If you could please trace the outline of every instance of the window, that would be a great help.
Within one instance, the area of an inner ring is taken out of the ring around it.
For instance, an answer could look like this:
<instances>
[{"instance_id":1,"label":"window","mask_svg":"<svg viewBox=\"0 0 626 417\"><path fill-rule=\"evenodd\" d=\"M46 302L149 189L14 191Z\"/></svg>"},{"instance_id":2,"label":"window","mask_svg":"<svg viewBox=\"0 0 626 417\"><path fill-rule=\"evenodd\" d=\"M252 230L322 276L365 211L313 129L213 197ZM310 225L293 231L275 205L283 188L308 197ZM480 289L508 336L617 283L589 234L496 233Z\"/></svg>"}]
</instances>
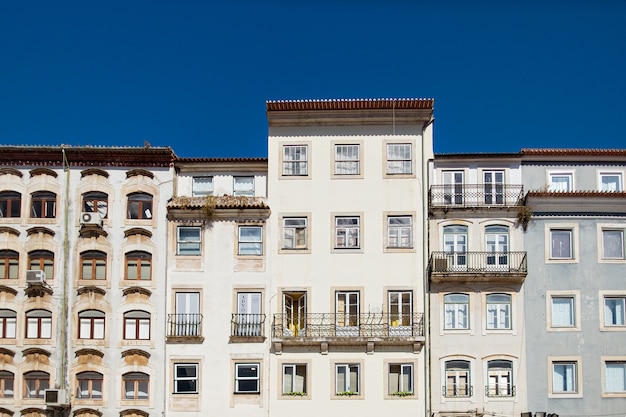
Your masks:
<instances>
[{"instance_id":1,"label":"window","mask_svg":"<svg viewBox=\"0 0 626 417\"><path fill-rule=\"evenodd\" d=\"M260 292L239 292L237 295L237 311L236 316L234 319L234 336L253 337L262 336L262 328L264 320L264 316L262 313L262 298Z\"/></svg>"},{"instance_id":2,"label":"window","mask_svg":"<svg viewBox=\"0 0 626 417\"><path fill-rule=\"evenodd\" d=\"M349 217L335 217L335 248L346 249L356 249L360 248L360 217L356 216Z\"/></svg>"},{"instance_id":3,"label":"window","mask_svg":"<svg viewBox=\"0 0 626 417\"><path fill-rule=\"evenodd\" d=\"M150 340L150 313L138 310L135 310L124 313L124 340Z\"/></svg>"},{"instance_id":4,"label":"window","mask_svg":"<svg viewBox=\"0 0 626 417\"><path fill-rule=\"evenodd\" d=\"M484 203L487 205L500 205L505 203L504 188L504 171L499 170L495 171L483 171L484 187Z\"/></svg>"},{"instance_id":5,"label":"window","mask_svg":"<svg viewBox=\"0 0 626 417\"><path fill-rule=\"evenodd\" d=\"M19 267L19 256L18 252L10 250L0 250L0 279L18 279Z\"/></svg>"},{"instance_id":6,"label":"window","mask_svg":"<svg viewBox=\"0 0 626 417\"><path fill-rule=\"evenodd\" d=\"M389 395L405 395L414 393L413 382L413 364L389 364L388 383L388 391Z\"/></svg>"},{"instance_id":7,"label":"window","mask_svg":"<svg viewBox=\"0 0 626 417\"><path fill-rule=\"evenodd\" d=\"M307 392L307 380L306 376L307 372L307 364L283 364L283 378L282 391L283 395L306 394Z\"/></svg>"},{"instance_id":8,"label":"window","mask_svg":"<svg viewBox=\"0 0 626 417\"><path fill-rule=\"evenodd\" d=\"M24 398L44 398L44 394L45 390L50 388L50 376L48 373L40 371L32 371L24 374Z\"/></svg>"},{"instance_id":9,"label":"window","mask_svg":"<svg viewBox=\"0 0 626 417\"><path fill-rule=\"evenodd\" d=\"M0 398L14 398L14 374L8 371L4 371L0 370Z\"/></svg>"},{"instance_id":10,"label":"window","mask_svg":"<svg viewBox=\"0 0 626 417\"><path fill-rule=\"evenodd\" d=\"M152 219L152 208L153 196L149 194L145 193L137 192L128 195L128 206L127 219Z\"/></svg>"},{"instance_id":11,"label":"window","mask_svg":"<svg viewBox=\"0 0 626 417\"><path fill-rule=\"evenodd\" d=\"M306 249L308 241L307 234L307 227L308 219L305 217L285 217L283 220L283 249Z\"/></svg>"},{"instance_id":12,"label":"window","mask_svg":"<svg viewBox=\"0 0 626 417\"><path fill-rule=\"evenodd\" d=\"M508 268L509 236L509 228L506 226L487 226L485 229L485 233L487 257L487 269L496 269L500 268L504 269Z\"/></svg>"},{"instance_id":13,"label":"window","mask_svg":"<svg viewBox=\"0 0 626 417\"><path fill-rule=\"evenodd\" d=\"M105 313L97 310L86 310L79 313L79 339L104 339L105 321Z\"/></svg>"},{"instance_id":14,"label":"window","mask_svg":"<svg viewBox=\"0 0 626 417\"><path fill-rule=\"evenodd\" d=\"M509 397L515 395L515 388L513 385L513 381L512 377L513 369L512 362L508 360L491 360L487 362L488 374L488 385L486 391L486 395L489 397Z\"/></svg>"},{"instance_id":15,"label":"window","mask_svg":"<svg viewBox=\"0 0 626 417\"><path fill-rule=\"evenodd\" d=\"M576 326L575 305L575 297L571 296L551 296L551 327L572 327Z\"/></svg>"},{"instance_id":16,"label":"window","mask_svg":"<svg viewBox=\"0 0 626 417\"><path fill-rule=\"evenodd\" d=\"M388 309L390 330L389 328L390 335L399 336L401 335L412 336L412 291L389 291L388 296L389 307Z\"/></svg>"},{"instance_id":17,"label":"window","mask_svg":"<svg viewBox=\"0 0 626 417\"><path fill-rule=\"evenodd\" d=\"M263 253L263 228L260 226L239 226L238 235L238 255L246 255L261 256Z\"/></svg>"},{"instance_id":18,"label":"window","mask_svg":"<svg viewBox=\"0 0 626 417\"><path fill-rule=\"evenodd\" d=\"M201 227L181 227L183 226L177 228L177 255L201 255Z\"/></svg>"},{"instance_id":19,"label":"window","mask_svg":"<svg viewBox=\"0 0 626 417\"><path fill-rule=\"evenodd\" d=\"M412 153L411 144L397 144L387 144L387 174L393 175L398 174L412 174Z\"/></svg>"},{"instance_id":20,"label":"window","mask_svg":"<svg viewBox=\"0 0 626 417\"><path fill-rule=\"evenodd\" d=\"M552 393L576 393L578 389L577 366L577 362L552 362Z\"/></svg>"},{"instance_id":21,"label":"window","mask_svg":"<svg viewBox=\"0 0 626 417\"><path fill-rule=\"evenodd\" d=\"M137 372L131 372L123 375L124 393L124 398L130 400L145 400L149 398L149 384L150 378L148 374Z\"/></svg>"},{"instance_id":22,"label":"window","mask_svg":"<svg viewBox=\"0 0 626 417\"><path fill-rule=\"evenodd\" d=\"M76 397L80 399L102 399L103 375L96 372L81 372L76 375L77 379L77 388Z\"/></svg>"},{"instance_id":23,"label":"window","mask_svg":"<svg viewBox=\"0 0 626 417\"><path fill-rule=\"evenodd\" d=\"M81 266L82 264L80 280L106 280L106 268L107 256L104 252L96 251L89 251L81 253Z\"/></svg>"},{"instance_id":24,"label":"window","mask_svg":"<svg viewBox=\"0 0 626 417\"><path fill-rule=\"evenodd\" d=\"M27 322L26 333L26 338L33 339L47 339L51 338L52 322L52 313L46 310L31 310L26 313Z\"/></svg>"},{"instance_id":25,"label":"window","mask_svg":"<svg viewBox=\"0 0 626 417\"><path fill-rule=\"evenodd\" d=\"M19 218L21 214L21 194L16 192L5 191L0 193L0 217L7 218Z\"/></svg>"},{"instance_id":26,"label":"window","mask_svg":"<svg viewBox=\"0 0 626 417\"><path fill-rule=\"evenodd\" d=\"M5 339L16 339L16 325L17 315L15 311L7 309L0 309L0 338Z\"/></svg>"},{"instance_id":27,"label":"window","mask_svg":"<svg viewBox=\"0 0 626 417\"><path fill-rule=\"evenodd\" d=\"M457 225L453 225L449 226L445 226L443 231L444 245L444 251L448 254L447 259L448 263L447 268L454 270L462 270L467 268L467 240L468 230L467 226Z\"/></svg>"},{"instance_id":28,"label":"window","mask_svg":"<svg viewBox=\"0 0 626 417\"><path fill-rule=\"evenodd\" d=\"M181 394L198 393L198 364L182 363L174 364L174 394Z\"/></svg>"},{"instance_id":29,"label":"window","mask_svg":"<svg viewBox=\"0 0 626 417\"><path fill-rule=\"evenodd\" d=\"M350 145L335 145L335 175L360 175L360 145L356 144Z\"/></svg>"},{"instance_id":30,"label":"window","mask_svg":"<svg viewBox=\"0 0 626 417\"><path fill-rule=\"evenodd\" d=\"M306 334L307 310L307 293L302 291L291 291L287 292L283 292L283 335L291 337L296 337L300 334Z\"/></svg>"},{"instance_id":31,"label":"window","mask_svg":"<svg viewBox=\"0 0 626 417\"><path fill-rule=\"evenodd\" d=\"M56 194L49 192L36 192L32 194L31 218L55 218L56 198Z\"/></svg>"},{"instance_id":32,"label":"window","mask_svg":"<svg viewBox=\"0 0 626 417\"><path fill-rule=\"evenodd\" d=\"M486 296L487 308L487 329L511 329L511 295L507 294L489 294Z\"/></svg>"},{"instance_id":33,"label":"window","mask_svg":"<svg viewBox=\"0 0 626 417\"><path fill-rule=\"evenodd\" d=\"M453 293L444 295L444 329L452 330L453 329L469 329L469 294Z\"/></svg>"},{"instance_id":34,"label":"window","mask_svg":"<svg viewBox=\"0 0 626 417\"><path fill-rule=\"evenodd\" d=\"M610 393L617 393L626 394L626 361L605 361L605 392Z\"/></svg>"},{"instance_id":35,"label":"window","mask_svg":"<svg viewBox=\"0 0 626 417\"><path fill-rule=\"evenodd\" d=\"M88 192L83 195L83 212L95 212L100 214L101 218L107 218L108 210L108 196L106 193L98 192Z\"/></svg>"},{"instance_id":36,"label":"window","mask_svg":"<svg viewBox=\"0 0 626 417\"><path fill-rule=\"evenodd\" d=\"M412 216L388 216L387 220L388 248L413 248L412 231Z\"/></svg>"},{"instance_id":37,"label":"window","mask_svg":"<svg viewBox=\"0 0 626 417\"><path fill-rule=\"evenodd\" d=\"M464 188L463 171L444 171L443 174L444 196L444 204L449 205L462 205L464 198Z\"/></svg>"},{"instance_id":38,"label":"window","mask_svg":"<svg viewBox=\"0 0 626 417\"><path fill-rule=\"evenodd\" d=\"M206 196L213 195L213 177L207 176L203 176L199 177L193 177L192 182L192 196Z\"/></svg>"},{"instance_id":39,"label":"window","mask_svg":"<svg viewBox=\"0 0 626 417\"><path fill-rule=\"evenodd\" d=\"M140 251L134 251L126 254L126 280L151 280L151 253Z\"/></svg>"},{"instance_id":40,"label":"window","mask_svg":"<svg viewBox=\"0 0 626 417\"><path fill-rule=\"evenodd\" d=\"M235 393L260 393L260 363L237 363L235 366Z\"/></svg>"},{"instance_id":41,"label":"window","mask_svg":"<svg viewBox=\"0 0 626 417\"><path fill-rule=\"evenodd\" d=\"M307 145L285 145L283 148L283 176L304 176L308 175Z\"/></svg>"},{"instance_id":42,"label":"window","mask_svg":"<svg viewBox=\"0 0 626 417\"><path fill-rule=\"evenodd\" d=\"M569 172L553 172L549 174L549 191L562 192L568 192L573 191L573 173Z\"/></svg>"},{"instance_id":43,"label":"window","mask_svg":"<svg viewBox=\"0 0 626 417\"><path fill-rule=\"evenodd\" d=\"M572 229L550 229L550 259L573 259L572 233Z\"/></svg>"},{"instance_id":44,"label":"window","mask_svg":"<svg viewBox=\"0 0 626 417\"><path fill-rule=\"evenodd\" d=\"M336 395L356 395L360 393L360 368L359 364L336 364Z\"/></svg>"},{"instance_id":45,"label":"window","mask_svg":"<svg viewBox=\"0 0 626 417\"><path fill-rule=\"evenodd\" d=\"M54 255L52 252L44 250L37 250L29 253L29 261L28 265L30 270L43 270L45 274L47 280L54 279Z\"/></svg>"},{"instance_id":46,"label":"window","mask_svg":"<svg viewBox=\"0 0 626 417\"><path fill-rule=\"evenodd\" d=\"M338 291L336 294L336 330L337 336L359 336L360 303L359 300L360 293L357 291Z\"/></svg>"},{"instance_id":47,"label":"window","mask_svg":"<svg viewBox=\"0 0 626 417\"><path fill-rule=\"evenodd\" d=\"M622 229L613 230L607 229L602 229L602 259L624 259L624 230Z\"/></svg>"},{"instance_id":48,"label":"window","mask_svg":"<svg viewBox=\"0 0 626 417\"><path fill-rule=\"evenodd\" d=\"M613 327L614 326L620 326L622 327L626 325L626 317L625 313L626 309L626 296L604 296L604 325Z\"/></svg>"},{"instance_id":49,"label":"window","mask_svg":"<svg viewBox=\"0 0 626 417\"><path fill-rule=\"evenodd\" d=\"M174 336L201 336L201 328L202 316L200 312L200 293L196 292L176 292L175 297L175 315L170 320L169 327L170 325L169 335Z\"/></svg>"},{"instance_id":50,"label":"window","mask_svg":"<svg viewBox=\"0 0 626 417\"><path fill-rule=\"evenodd\" d=\"M460 360L452 360L445 363L445 369L446 385L444 389L444 395L447 397L467 397L472 395L472 389L470 381L470 364L468 361Z\"/></svg>"},{"instance_id":51,"label":"window","mask_svg":"<svg viewBox=\"0 0 626 417\"><path fill-rule=\"evenodd\" d=\"M600 173L599 183L599 190L605 192L619 192L623 191L622 174L620 173Z\"/></svg>"},{"instance_id":52,"label":"window","mask_svg":"<svg viewBox=\"0 0 626 417\"><path fill-rule=\"evenodd\" d=\"M234 176L233 193L234 196L246 196L253 197L255 194L255 184L254 182L255 178L251 176Z\"/></svg>"}]
</instances>

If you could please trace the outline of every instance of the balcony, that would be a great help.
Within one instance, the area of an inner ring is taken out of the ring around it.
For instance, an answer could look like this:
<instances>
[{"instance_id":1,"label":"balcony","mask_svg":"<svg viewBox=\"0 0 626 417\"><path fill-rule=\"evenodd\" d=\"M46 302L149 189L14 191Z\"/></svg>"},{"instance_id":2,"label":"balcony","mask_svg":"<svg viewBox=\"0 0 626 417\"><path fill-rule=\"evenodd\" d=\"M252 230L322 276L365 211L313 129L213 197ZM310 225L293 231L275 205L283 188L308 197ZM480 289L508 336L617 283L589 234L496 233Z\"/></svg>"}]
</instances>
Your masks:
<instances>
[{"instance_id":1,"label":"balcony","mask_svg":"<svg viewBox=\"0 0 626 417\"><path fill-rule=\"evenodd\" d=\"M266 315L264 314L253 314L233 313L231 319L231 332L230 341L236 343L246 343L263 342L265 339L264 331Z\"/></svg>"},{"instance_id":2,"label":"balcony","mask_svg":"<svg viewBox=\"0 0 626 417\"><path fill-rule=\"evenodd\" d=\"M442 386L442 395L447 398L458 398L469 397L473 396L473 387L466 384L462 384L458 385L454 384L451 384L446 386Z\"/></svg>"},{"instance_id":3,"label":"balcony","mask_svg":"<svg viewBox=\"0 0 626 417\"><path fill-rule=\"evenodd\" d=\"M432 252L429 263L430 282L435 283L467 283L474 282L497 283L513 283L522 284L527 274L527 255L525 251L516 252Z\"/></svg>"},{"instance_id":4,"label":"balcony","mask_svg":"<svg viewBox=\"0 0 626 417\"><path fill-rule=\"evenodd\" d=\"M516 387L510 384L506 383L500 383L502 384L497 384L485 386L485 395L488 397L495 397L493 398L502 397L514 397L516 394Z\"/></svg>"},{"instance_id":5,"label":"balcony","mask_svg":"<svg viewBox=\"0 0 626 417\"><path fill-rule=\"evenodd\" d=\"M448 185L434 185L430 187L429 196L429 209L442 209L446 210L453 209L488 208L506 208L519 206L523 205L523 185L488 184L452 184Z\"/></svg>"},{"instance_id":6,"label":"balcony","mask_svg":"<svg viewBox=\"0 0 626 417\"><path fill-rule=\"evenodd\" d=\"M272 326L272 340L275 350L278 354L284 345L293 346L320 345L322 353L326 353L329 345L338 345L365 346L368 352L373 352L374 345L401 346L412 346L415 352L419 352L424 344L424 331L423 314L417 313L400 316L396 314L378 313L348 314L328 313L314 313L301 315L295 322L292 317L285 314L274 314Z\"/></svg>"},{"instance_id":7,"label":"balcony","mask_svg":"<svg viewBox=\"0 0 626 417\"><path fill-rule=\"evenodd\" d=\"M169 314L167 321L167 343L202 343L204 339L202 335L202 314L196 313L191 314Z\"/></svg>"}]
</instances>

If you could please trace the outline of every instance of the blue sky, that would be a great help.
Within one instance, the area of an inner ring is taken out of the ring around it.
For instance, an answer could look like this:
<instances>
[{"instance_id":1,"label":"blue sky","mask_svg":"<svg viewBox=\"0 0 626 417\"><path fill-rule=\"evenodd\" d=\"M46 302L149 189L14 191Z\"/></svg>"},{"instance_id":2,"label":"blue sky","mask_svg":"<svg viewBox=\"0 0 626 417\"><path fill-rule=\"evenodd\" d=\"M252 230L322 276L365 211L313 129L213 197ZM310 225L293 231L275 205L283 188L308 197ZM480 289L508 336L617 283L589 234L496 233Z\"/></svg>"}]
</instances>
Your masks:
<instances>
[{"instance_id":1,"label":"blue sky","mask_svg":"<svg viewBox=\"0 0 626 417\"><path fill-rule=\"evenodd\" d=\"M531 0L521 1L320 0L311 2L292 0L236 0L217 2L196 0L50 1L21 0L0 2L0 145L41 145L142 146L146 140L153 146L170 146L181 157L267 156L265 101L286 99L435 98L435 152L514 152L526 147L626 148L626 1Z\"/></svg>"}]
</instances>

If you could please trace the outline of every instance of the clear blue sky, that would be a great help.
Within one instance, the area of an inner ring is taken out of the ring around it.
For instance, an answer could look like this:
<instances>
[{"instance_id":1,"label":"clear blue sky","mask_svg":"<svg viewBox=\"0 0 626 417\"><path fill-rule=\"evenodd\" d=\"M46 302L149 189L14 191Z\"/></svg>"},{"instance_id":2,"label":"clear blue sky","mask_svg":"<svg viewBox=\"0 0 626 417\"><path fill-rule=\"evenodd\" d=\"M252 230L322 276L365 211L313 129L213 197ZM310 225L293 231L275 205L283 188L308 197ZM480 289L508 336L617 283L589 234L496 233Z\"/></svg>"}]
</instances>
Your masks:
<instances>
[{"instance_id":1,"label":"clear blue sky","mask_svg":"<svg viewBox=\"0 0 626 417\"><path fill-rule=\"evenodd\" d=\"M435 98L435 152L511 152L526 147L583 147L626 148L626 0L445 1L393 0L235 0L218 2L195 0L70 0L10 0L0 2L0 145L90 145L143 146L145 140L153 146L170 146L181 157L267 156L265 100L365 98Z\"/></svg>"}]
</instances>

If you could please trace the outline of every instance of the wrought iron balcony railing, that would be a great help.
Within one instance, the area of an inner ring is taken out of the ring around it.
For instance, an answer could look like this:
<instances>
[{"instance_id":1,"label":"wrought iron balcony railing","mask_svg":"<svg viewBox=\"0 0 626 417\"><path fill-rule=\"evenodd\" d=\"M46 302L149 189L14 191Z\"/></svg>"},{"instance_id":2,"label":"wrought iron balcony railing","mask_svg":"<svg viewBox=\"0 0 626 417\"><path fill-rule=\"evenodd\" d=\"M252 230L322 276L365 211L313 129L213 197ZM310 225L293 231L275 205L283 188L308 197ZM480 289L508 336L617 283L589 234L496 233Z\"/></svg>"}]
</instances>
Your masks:
<instances>
[{"instance_id":1,"label":"wrought iron balcony railing","mask_svg":"<svg viewBox=\"0 0 626 417\"><path fill-rule=\"evenodd\" d=\"M468 385L464 384L462 385L454 385L442 386L442 395L445 397L452 397L450 398L459 397L469 397L473 396L473 386Z\"/></svg>"},{"instance_id":2,"label":"wrought iron balcony railing","mask_svg":"<svg viewBox=\"0 0 626 417\"><path fill-rule=\"evenodd\" d=\"M516 387L510 384L502 384L498 385L485 386L485 395L488 397L514 397L516 394Z\"/></svg>"},{"instance_id":3,"label":"wrought iron balcony railing","mask_svg":"<svg viewBox=\"0 0 626 417\"><path fill-rule=\"evenodd\" d=\"M231 336L236 337L264 337L264 326L266 315L264 314L253 314L233 313L231 320Z\"/></svg>"},{"instance_id":4,"label":"wrought iron balcony railing","mask_svg":"<svg viewBox=\"0 0 626 417\"><path fill-rule=\"evenodd\" d=\"M434 185L430 187L429 196L429 207L434 208L450 208L491 207L498 206L505 207L518 206L523 204L523 185L487 184L450 184L448 185Z\"/></svg>"},{"instance_id":5,"label":"wrought iron balcony railing","mask_svg":"<svg viewBox=\"0 0 626 417\"><path fill-rule=\"evenodd\" d=\"M398 338L413 339L424 336L423 314L417 313L403 315L382 313L344 314L334 313L313 313L301 315L295 319L292 315L282 314L274 314L272 326L272 337L281 339L296 338L300 340L326 338Z\"/></svg>"},{"instance_id":6,"label":"wrought iron balcony railing","mask_svg":"<svg viewBox=\"0 0 626 417\"><path fill-rule=\"evenodd\" d=\"M431 253L429 268L431 274L474 274L481 273L488 274L490 273L502 275L511 274L520 274L525 275L527 272L527 254L525 251L509 252L438 252L436 251Z\"/></svg>"},{"instance_id":7,"label":"wrought iron balcony railing","mask_svg":"<svg viewBox=\"0 0 626 417\"><path fill-rule=\"evenodd\" d=\"M167 321L167 337L202 337L202 314L195 313L193 314L169 314Z\"/></svg>"}]
</instances>

